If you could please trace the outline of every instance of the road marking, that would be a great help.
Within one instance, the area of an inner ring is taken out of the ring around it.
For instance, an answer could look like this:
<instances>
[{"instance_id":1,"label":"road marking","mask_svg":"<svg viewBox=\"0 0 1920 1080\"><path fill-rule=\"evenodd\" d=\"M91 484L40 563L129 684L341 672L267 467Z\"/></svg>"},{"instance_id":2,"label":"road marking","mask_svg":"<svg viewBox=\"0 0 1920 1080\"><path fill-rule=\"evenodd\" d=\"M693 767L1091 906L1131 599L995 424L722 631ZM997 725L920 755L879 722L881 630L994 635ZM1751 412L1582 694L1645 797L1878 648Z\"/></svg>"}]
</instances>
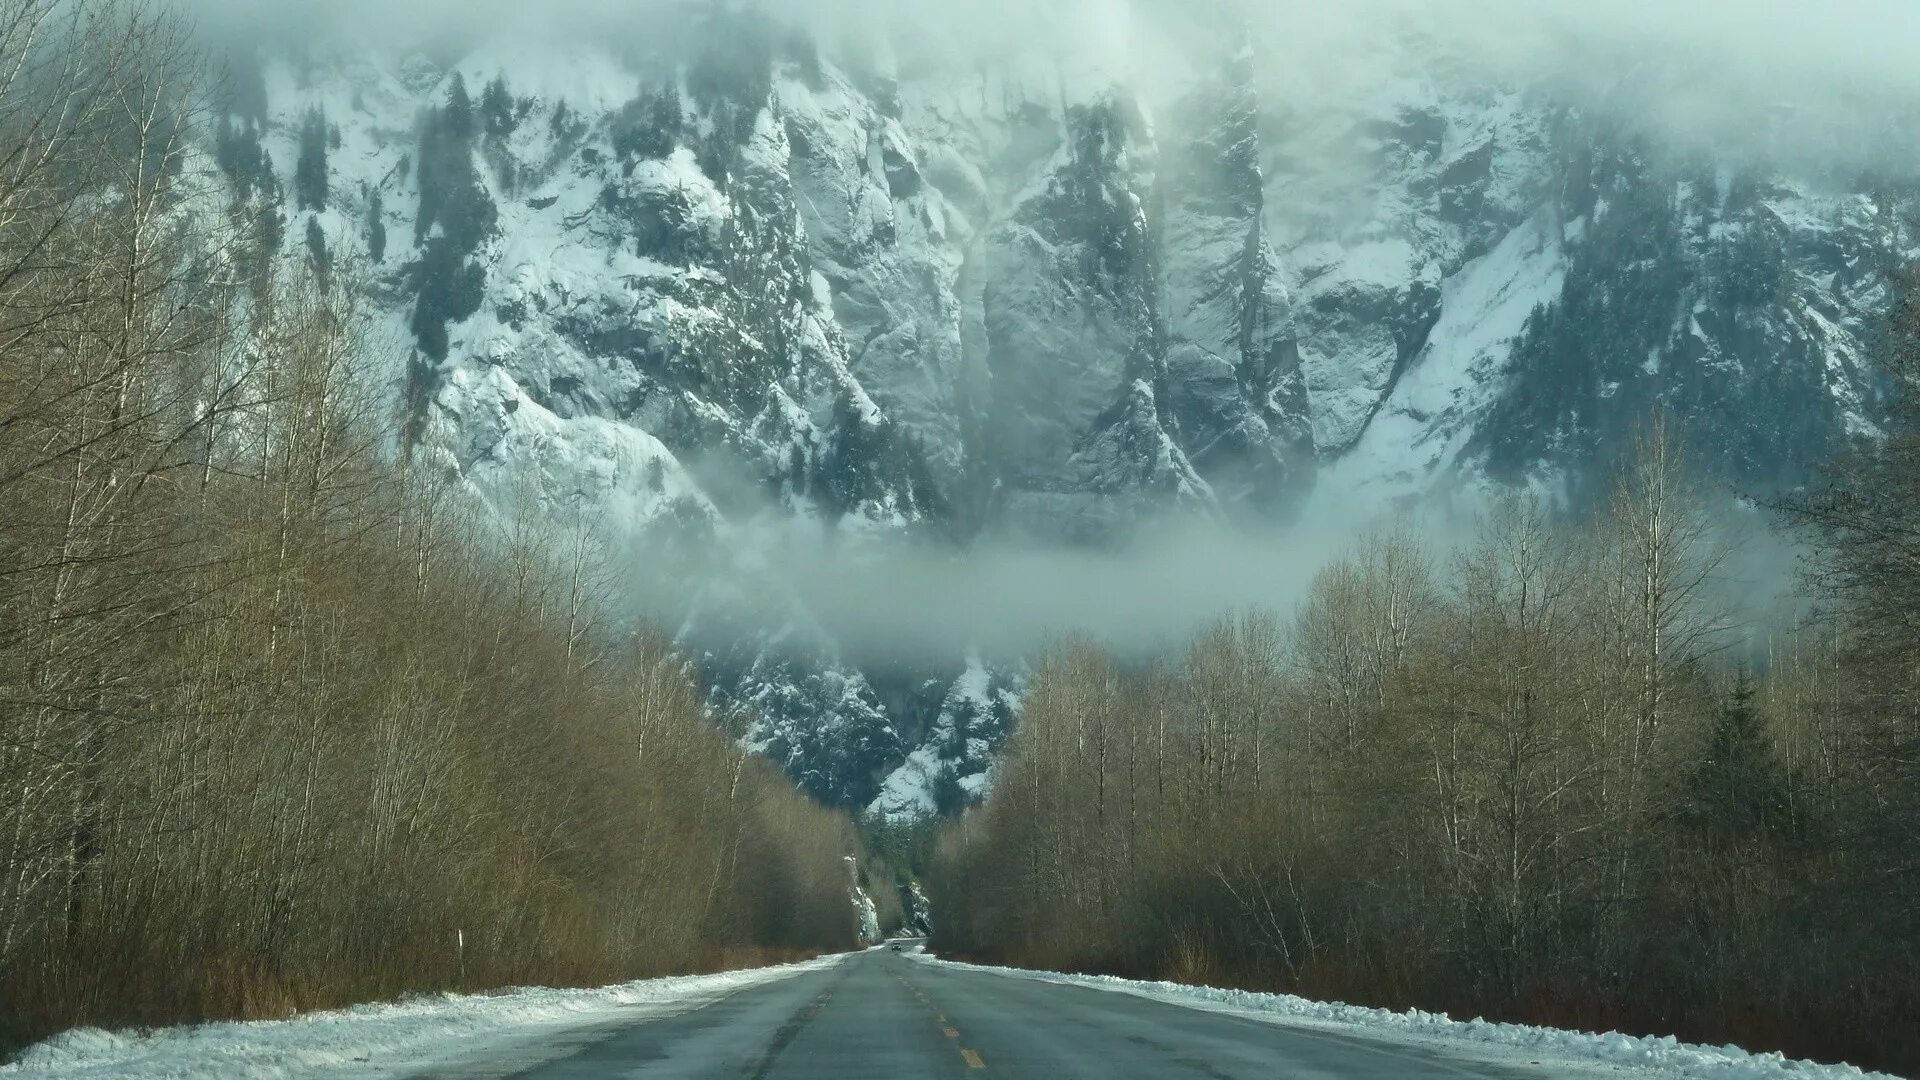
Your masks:
<instances>
[{"instance_id":1,"label":"road marking","mask_svg":"<svg viewBox=\"0 0 1920 1080\"><path fill-rule=\"evenodd\" d=\"M896 974L903 986L934 1015L945 1037L957 1040L960 1036L959 1030L949 1024L945 1015L941 1013L921 988L903 977ZM959 1053L969 1069L983 1069L987 1066L976 1051L963 1047Z\"/></svg>"}]
</instances>

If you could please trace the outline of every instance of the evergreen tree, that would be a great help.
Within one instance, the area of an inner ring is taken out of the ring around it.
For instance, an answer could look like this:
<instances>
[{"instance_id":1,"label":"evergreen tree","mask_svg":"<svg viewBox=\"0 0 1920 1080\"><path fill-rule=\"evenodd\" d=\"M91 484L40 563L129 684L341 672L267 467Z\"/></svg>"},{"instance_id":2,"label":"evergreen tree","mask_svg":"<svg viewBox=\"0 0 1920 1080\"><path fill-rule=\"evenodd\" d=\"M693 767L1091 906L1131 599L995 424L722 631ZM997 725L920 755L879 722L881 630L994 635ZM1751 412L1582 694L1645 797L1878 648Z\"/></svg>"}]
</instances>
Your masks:
<instances>
[{"instance_id":1,"label":"evergreen tree","mask_svg":"<svg viewBox=\"0 0 1920 1080\"><path fill-rule=\"evenodd\" d=\"M804 496L809 488L809 475L808 456L800 443L796 442L789 446L789 459L786 479L791 491L797 496Z\"/></svg>"},{"instance_id":2,"label":"evergreen tree","mask_svg":"<svg viewBox=\"0 0 1920 1080\"><path fill-rule=\"evenodd\" d=\"M942 768L936 775L932 790L932 796L936 812L943 818L957 817L972 801L951 765Z\"/></svg>"},{"instance_id":3,"label":"evergreen tree","mask_svg":"<svg viewBox=\"0 0 1920 1080\"><path fill-rule=\"evenodd\" d=\"M323 111L315 108L309 110L303 119L298 142L299 147L294 178L295 197L298 208L304 210L323 210L327 201L329 178L327 161L329 130Z\"/></svg>"},{"instance_id":4,"label":"evergreen tree","mask_svg":"<svg viewBox=\"0 0 1920 1080\"><path fill-rule=\"evenodd\" d=\"M332 258L323 233L317 218L309 216L306 232L306 242L309 260L315 271L317 280L324 289L330 280L332 265Z\"/></svg>"},{"instance_id":5,"label":"evergreen tree","mask_svg":"<svg viewBox=\"0 0 1920 1080\"><path fill-rule=\"evenodd\" d=\"M365 223L366 233L365 237L368 256L371 262L378 264L384 261L387 239L382 194L376 189L370 195Z\"/></svg>"},{"instance_id":6,"label":"evergreen tree","mask_svg":"<svg viewBox=\"0 0 1920 1080\"><path fill-rule=\"evenodd\" d=\"M449 237L442 235L430 240L420 260L413 267L416 302L411 325L423 353L435 361L444 360L448 356L449 342L446 323L463 321L478 310L484 294L484 269L476 263L468 262Z\"/></svg>"},{"instance_id":7,"label":"evergreen tree","mask_svg":"<svg viewBox=\"0 0 1920 1080\"><path fill-rule=\"evenodd\" d=\"M449 343L446 323L464 320L478 310L484 288L485 268L468 260L494 228L498 211L483 186L473 161L474 109L460 77L456 74L445 106L430 115L423 130L419 164L420 210L416 220L416 242L425 246L420 258L409 267L417 300L411 323L422 352L435 361L446 359Z\"/></svg>"},{"instance_id":8,"label":"evergreen tree","mask_svg":"<svg viewBox=\"0 0 1920 1080\"><path fill-rule=\"evenodd\" d=\"M424 243L437 223L465 255L472 252L492 229L498 213L481 184L472 156L473 108L457 75L445 107L430 114L422 133L418 178L420 190L420 211L416 221L416 243Z\"/></svg>"},{"instance_id":9,"label":"evergreen tree","mask_svg":"<svg viewBox=\"0 0 1920 1080\"><path fill-rule=\"evenodd\" d=\"M222 111L223 123L226 116L238 116L248 121L256 128L266 121L268 101L263 69L256 51L248 49L228 53L224 58L225 78L223 84L226 99Z\"/></svg>"},{"instance_id":10,"label":"evergreen tree","mask_svg":"<svg viewBox=\"0 0 1920 1080\"><path fill-rule=\"evenodd\" d=\"M742 18L739 13L722 10L714 13L704 31L704 44L688 67L687 86L695 105L706 114L708 135L696 149L696 158L704 172L717 183L725 183L738 161L740 151L751 137L758 118L770 101L775 40L766 20Z\"/></svg>"},{"instance_id":11,"label":"evergreen tree","mask_svg":"<svg viewBox=\"0 0 1920 1080\"><path fill-rule=\"evenodd\" d=\"M470 141L475 131L473 103L465 86L463 77L456 71L453 78L447 103L440 115L442 129L449 138L464 143Z\"/></svg>"},{"instance_id":12,"label":"evergreen tree","mask_svg":"<svg viewBox=\"0 0 1920 1080\"><path fill-rule=\"evenodd\" d=\"M1782 834L1790 825L1789 776L1770 743L1754 701L1754 687L1743 669L1714 717L1703 752L1687 774L1680 816L1683 822L1714 837L1735 841L1765 838Z\"/></svg>"},{"instance_id":13,"label":"evergreen tree","mask_svg":"<svg viewBox=\"0 0 1920 1080\"><path fill-rule=\"evenodd\" d=\"M871 423L855 401L851 390L843 388L836 397L832 408L831 428L825 460L821 464L821 492L827 505L837 513L845 513L878 494L881 486L876 467L887 438L883 421Z\"/></svg>"},{"instance_id":14,"label":"evergreen tree","mask_svg":"<svg viewBox=\"0 0 1920 1080\"><path fill-rule=\"evenodd\" d=\"M277 182L274 178L270 156L261 144L257 127L249 122L236 127L229 116L222 115L215 131L215 162L234 185L236 197L244 202L258 192L277 197Z\"/></svg>"},{"instance_id":15,"label":"evergreen tree","mask_svg":"<svg viewBox=\"0 0 1920 1080\"><path fill-rule=\"evenodd\" d=\"M612 144L616 154L624 161L636 156L643 158L663 159L670 155L678 144L684 124L679 92L673 85L660 85L646 91L623 108L615 120Z\"/></svg>"},{"instance_id":16,"label":"evergreen tree","mask_svg":"<svg viewBox=\"0 0 1920 1080\"><path fill-rule=\"evenodd\" d=\"M496 77L484 87L481 99L480 109L484 124L485 134L490 138L500 139L509 136L519 124L513 101L503 77Z\"/></svg>"},{"instance_id":17,"label":"evergreen tree","mask_svg":"<svg viewBox=\"0 0 1920 1080\"><path fill-rule=\"evenodd\" d=\"M1910 665L1920 633L1920 506L1920 267L1894 275L1894 306L1888 320L1878 358L1888 396L1883 438L1862 442L1829 468L1826 485L1808 494L1788 500L1782 508L1808 530L1825 554L1815 585L1850 612L1856 631L1862 635L1863 658L1888 667L1889 676Z\"/></svg>"}]
</instances>

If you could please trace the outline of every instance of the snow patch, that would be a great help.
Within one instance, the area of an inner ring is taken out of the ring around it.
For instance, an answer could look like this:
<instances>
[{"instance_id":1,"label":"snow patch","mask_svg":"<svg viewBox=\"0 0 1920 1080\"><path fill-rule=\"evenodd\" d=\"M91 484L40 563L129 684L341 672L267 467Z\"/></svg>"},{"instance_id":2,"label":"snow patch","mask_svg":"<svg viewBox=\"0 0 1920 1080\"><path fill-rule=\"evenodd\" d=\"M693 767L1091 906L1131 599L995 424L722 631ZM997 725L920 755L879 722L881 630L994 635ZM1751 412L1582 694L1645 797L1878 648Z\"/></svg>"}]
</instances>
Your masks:
<instances>
[{"instance_id":1,"label":"snow patch","mask_svg":"<svg viewBox=\"0 0 1920 1080\"><path fill-rule=\"evenodd\" d=\"M1482 1020L1456 1021L1443 1014L1414 1010L1404 1012L1312 1000L1295 996L1088 975L1075 975L944 961L916 949L911 955L921 962L1024 979L1125 993L1181 1006L1224 1012L1273 1023L1303 1026L1379 1040L1466 1047L1498 1057L1572 1066L1609 1066L1616 1075L1623 1067L1648 1078L1706 1080L1898 1080L1886 1074L1868 1072L1849 1065L1827 1065L1785 1058L1779 1053L1754 1053L1732 1046L1714 1047L1685 1043L1671 1037L1600 1034Z\"/></svg>"},{"instance_id":2,"label":"snow patch","mask_svg":"<svg viewBox=\"0 0 1920 1080\"><path fill-rule=\"evenodd\" d=\"M1398 498L1427 488L1432 480L1453 467L1474 430L1476 418L1503 390L1512 345L1536 306L1558 298L1566 272L1562 247L1549 213L1543 210L1511 232L1489 253L1471 262L1442 284L1442 314L1421 353L1413 359L1352 449L1324 470L1306 517L1329 512L1336 520L1355 512L1356 503L1368 515Z\"/></svg>"},{"instance_id":3,"label":"snow patch","mask_svg":"<svg viewBox=\"0 0 1920 1080\"><path fill-rule=\"evenodd\" d=\"M635 1021L690 1012L738 991L833 966L850 953L800 963L709 975L660 978L586 990L532 988L477 995L430 994L399 1002L312 1013L283 1021L227 1022L157 1029L146 1034L78 1028L28 1048L14 1064L0 1066L3 1080L153 1080L216 1076L229 1080L279 1080L290 1076L368 1079L411 1075L424 1068L468 1058L486 1049L538 1043L557 1030L611 1020Z\"/></svg>"}]
</instances>

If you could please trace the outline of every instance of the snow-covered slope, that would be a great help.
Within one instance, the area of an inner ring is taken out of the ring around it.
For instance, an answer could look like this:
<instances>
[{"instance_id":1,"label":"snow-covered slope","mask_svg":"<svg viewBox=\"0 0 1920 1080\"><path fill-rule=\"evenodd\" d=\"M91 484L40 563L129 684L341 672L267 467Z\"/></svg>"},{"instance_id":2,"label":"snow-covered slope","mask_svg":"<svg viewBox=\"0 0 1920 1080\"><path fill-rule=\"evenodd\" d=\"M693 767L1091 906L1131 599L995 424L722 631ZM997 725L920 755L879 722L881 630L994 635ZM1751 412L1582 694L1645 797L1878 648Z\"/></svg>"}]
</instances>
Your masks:
<instances>
[{"instance_id":1,"label":"snow-covered slope","mask_svg":"<svg viewBox=\"0 0 1920 1080\"><path fill-rule=\"evenodd\" d=\"M984 63L896 68L882 57L840 56L733 5L703 5L639 40L558 41L507 32L438 58L360 45L267 56L243 73L217 141L240 211L277 224L279 258L361 267L395 361L389 386L414 438L487 499L537 501L606 524L634 544L634 570L713 681L715 714L748 716L742 736L827 800L905 812L977 793L1008 718L1017 656L899 663L853 657L770 567L784 544L827 537L847 561L898 541L962 552L979 536L1116 547L1161 514L1240 523L1371 511L1481 483L1525 481L1577 498L1640 415L1662 401L1695 431L1711 466L1750 488L1790 480L1849 433L1873 430L1877 390L1866 359L1889 268L1914 247L1900 220L1916 203L1914 177L1823 178L1656 142L1613 113L1573 106L1540 88L1392 70L1340 102L1263 98L1263 54L1242 44L1207 46L1145 93L1087 56L1046 43Z\"/></svg>"}]
</instances>

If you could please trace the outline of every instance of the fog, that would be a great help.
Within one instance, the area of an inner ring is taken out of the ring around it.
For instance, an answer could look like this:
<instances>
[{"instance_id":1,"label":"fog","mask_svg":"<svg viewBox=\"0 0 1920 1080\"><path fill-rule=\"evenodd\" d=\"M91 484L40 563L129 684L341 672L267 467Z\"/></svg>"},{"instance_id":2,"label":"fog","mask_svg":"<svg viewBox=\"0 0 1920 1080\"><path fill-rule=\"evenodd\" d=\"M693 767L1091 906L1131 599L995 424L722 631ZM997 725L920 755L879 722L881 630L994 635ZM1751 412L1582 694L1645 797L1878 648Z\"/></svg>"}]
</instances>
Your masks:
<instances>
[{"instance_id":1,"label":"fog","mask_svg":"<svg viewBox=\"0 0 1920 1080\"><path fill-rule=\"evenodd\" d=\"M1344 0L1340 4L1284 0L760 0L758 9L811 31L831 56L923 72L947 64L969 67L1024 53L1097 66L1151 94L1194 64L1196 40L1242 34L1251 42L1270 103L1294 110L1334 109L1397 83L1494 83L1543 87L1577 102L1598 105L1682 143L1845 169L1880 168L1906 173L1920 167L1920 147L1907 134L1920 114L1920 5L1906 0L1691 0ZM689 21L688 11L748 0L432 0L263 3L259 0L184 0L192 16L215 33L308 42L336 33L387 44L467 43L497 35L643 44Z\"/></svg>"},{"instance_id":2,"label":"fog","mask_svg":"<svg viewBox=\"0 0 1920 1080\"><path fill-rule=\"evenodd\" d=\"M1350 0L1337 4L1276 0L763 0L762 9L810 30L829 56L906 72L970 68L1027 52L1100 67L1154 95L1175 86L1222 33L1249 42L1270 108L1294 116L1346 109L1386 92L1438 85L1531 87L1625 117L1687 152L1748 153L1836 172L1872 168L1920 175L1920 143L1910 137L1910 121L1920 114L1920 4L1907 0L1833 0L1827 3L1629 0ZM1147 649L1176 641L1222 611L1253 606L1289 611L1321 565L1351 545L1365 523L1310 521L1287 530L1243 530L1190 522L1147 529L1124 550L1092 551L987 538L962 555L945 546L861 537L829 539L794 524L769 527L745 546L764 555L771 578L796 595L853 657L952 658L968 646L1019 654L1064 631L1093 627L1120 648ZM694 8L730 0L560 0L536 5L512 0L339 0L331 3L266 4L255 0L191 0L188 10L214 34L285 42L357 37L400 46L460 47L493 36L645 44ZM1792 546L1770 537L1756 519L1720 587L1758 625L1775 609L1791 577ZM1471 529L1470 514L1422 521L1438 560Z\"/></svg>"},{"instance_id":3,"label":"fog","mask_svg":"<svg viewBox=\"0 0 1920 1080\"><path fill-rule=\"evenodd\" d=\"M1029 655L1060 636L1087 632L1122 652L1140 654L1178 647L1194 630L1228 612L1253 608L1289 613L1321 567L1353 545L1359 534L1307 525L1281 532L1238 530L1187 520L1150 527L1124 546L1098 550L988 538L961 554L939 545L870 539L850 553L846 544L791 536L772 550L771 565L850 657L860 662L897 658L918 662L953 661L972 648L998 658Z\"/></svg>"},{"instance_id":4,"label":"fog","mask_svg":"<svg viewBox=\"0 0 1920 1080\"><path fill-rule=\"evenodd\" d=\"M870 670L898 664L938 668L957 664L970 651L1001 662L1029 656L1067 636L1088 634L1122 654L1141 657L1182 650L1196 631L1224 616L1258 608L1289 620L1320 571L1336 560L1354 557L1373 536L1398 530L1415 538L1428 559L1437 588L1448 589L1457 556L1481 538L1491 504L1470 496L1370 518L1263 528L1187 519L1148 523L1125 543L1094 549L988 535L962 549L941 541L892 533L843 533L771 512L735 529L729 543L706 547L714 563L696 568L682 562L680 580L727 580L730 592L751 591L771 627L792 619L795 600L847 659ZM1711 607L1726 618L1725 646L1764 665L1769 638L1805 611L1797 577L1804 551L1795 537L1779 531L1771 513L1714 485L1700 486L1698 509L1713 525L1694 557L1714 567L1702 587ZM640 574L628 583L658 612L685 599L656 573L664 562L649 548L630 561ZM1587 528L1574 513L1564 523L1571 541ZM723 617L712 625L723 633L737 632L739 624Z\"/></svg>"}]
</instances>

